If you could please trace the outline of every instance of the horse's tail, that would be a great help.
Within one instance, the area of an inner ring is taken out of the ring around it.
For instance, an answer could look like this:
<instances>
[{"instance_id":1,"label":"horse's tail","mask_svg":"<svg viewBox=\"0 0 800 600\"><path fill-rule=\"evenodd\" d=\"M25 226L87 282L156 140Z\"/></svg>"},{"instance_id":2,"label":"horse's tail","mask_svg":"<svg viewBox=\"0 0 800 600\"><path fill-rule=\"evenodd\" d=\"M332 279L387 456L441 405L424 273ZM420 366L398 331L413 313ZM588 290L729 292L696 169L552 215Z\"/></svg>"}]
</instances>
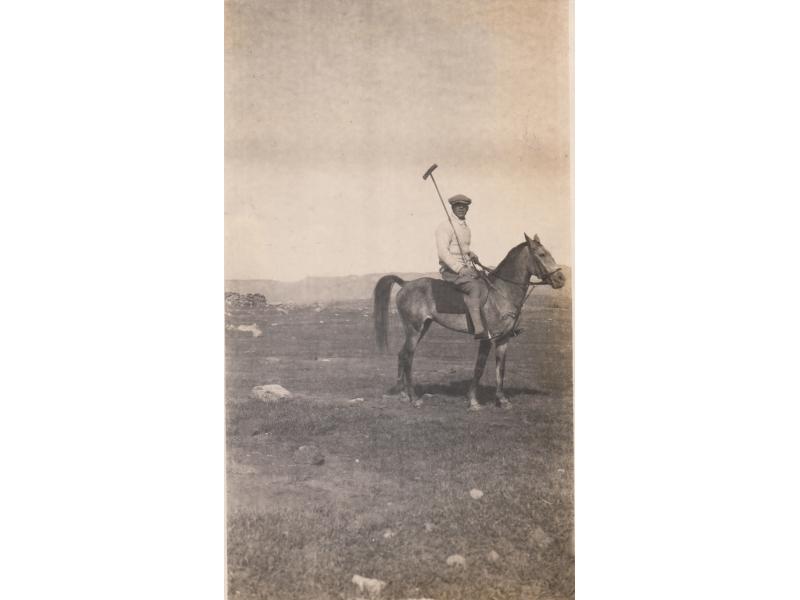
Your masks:
<instances>
[{"instance_id":1,"label":"horse's tail","mask_svg":"<svg viewBox=\"0 0 800 600\"><path fill-rule=\"evenodd\" d=\"M379 350L384 351L388 351L388 312L391 288L393 284L404 285L405 281L396 275L387 275L380 278L374 289L374 324L376 340Z\"/></svg>"}]
</instances>

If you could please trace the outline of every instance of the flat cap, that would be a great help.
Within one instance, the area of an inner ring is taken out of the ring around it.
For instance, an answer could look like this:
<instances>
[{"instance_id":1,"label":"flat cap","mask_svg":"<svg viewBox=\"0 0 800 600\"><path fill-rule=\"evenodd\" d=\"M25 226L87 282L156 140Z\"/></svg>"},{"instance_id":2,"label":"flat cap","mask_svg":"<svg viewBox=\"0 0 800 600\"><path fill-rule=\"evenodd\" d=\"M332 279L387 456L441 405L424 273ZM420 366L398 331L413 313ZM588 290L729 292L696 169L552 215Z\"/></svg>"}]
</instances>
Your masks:
<instances>
[{"instance_id":1,"label":"flat cap","mask_svg":"<svg viewBox=\"0 0 800 600\"><path fill-rule=\"evenodd\" d=\"M452 205L461 204L470 205L472 202L472 200L466 196L461 194L458 194L448 199L448 202Z\"/></svg>"}]
</instances>

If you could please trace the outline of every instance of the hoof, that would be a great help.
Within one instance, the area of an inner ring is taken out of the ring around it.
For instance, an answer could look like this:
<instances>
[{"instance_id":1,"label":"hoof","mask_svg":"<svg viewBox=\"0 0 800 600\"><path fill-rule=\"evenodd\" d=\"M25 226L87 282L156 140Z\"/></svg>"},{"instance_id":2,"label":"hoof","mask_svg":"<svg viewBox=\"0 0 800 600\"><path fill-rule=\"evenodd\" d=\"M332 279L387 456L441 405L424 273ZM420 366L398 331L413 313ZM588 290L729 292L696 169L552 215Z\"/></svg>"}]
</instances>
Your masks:
<instances>
[{"instance_id":1,"label":"hoof","mask_svg":"<svg viewBox=\"0 0 800 600\"><path fill-rule=\"evenodd\" d=\"M502 408L511 408L513 405L508 400L505 396L501 396L494 401L496 405Z\"/></svg>"},{"instance_id":2,"label":"hoof","mask_svg":"<svg viewBox=\"0 0 800 600\"><path fill-rule=\"evenodd\" d=\"M399 394L399 399L402 401L410 401L408 394L404 391Z\"/></svg>"},{"instance_id":3,"label":"hoof","mask_svg":"<svg viewBox=\"0 0 800 600\"><path fill-rule=\"evenodd\" d=\"M416 399L412 401L412 405L416 408L419 408L423 406L423 401L420 399Z\"/></svg>"},{"instance_id":4,"label":"hoof","mask_svg":"<svg viewBox=\"0 0 800 600\"><path fill-rule=\"evenodd\" d=\"M469 406L468 410L473 411L479 411L483 409L481 405L474 401L471 401L469 405Z\"/></svg>"}]
</instances>

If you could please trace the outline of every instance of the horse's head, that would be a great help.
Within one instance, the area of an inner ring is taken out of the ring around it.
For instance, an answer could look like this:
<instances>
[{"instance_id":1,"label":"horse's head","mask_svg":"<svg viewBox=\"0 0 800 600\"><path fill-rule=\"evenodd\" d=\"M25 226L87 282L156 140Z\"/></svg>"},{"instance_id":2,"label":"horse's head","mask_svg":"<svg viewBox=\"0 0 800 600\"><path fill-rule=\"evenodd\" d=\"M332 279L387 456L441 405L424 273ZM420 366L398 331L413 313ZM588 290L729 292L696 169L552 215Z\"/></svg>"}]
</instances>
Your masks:
<instances>
[{"instance_id":1,"label":"horse's head","mask_svg":"<svg viewBox=\"0 0 800 600\"><path fill-rule=\"evenodd\" d=\"M563 273L548 250L542 245L537 234L532 240L526 233L525 238L529 251L528 269L531 275L535 276L555 289L559 289L565 285L566 279Z\"/></svg>"}]
</instances>

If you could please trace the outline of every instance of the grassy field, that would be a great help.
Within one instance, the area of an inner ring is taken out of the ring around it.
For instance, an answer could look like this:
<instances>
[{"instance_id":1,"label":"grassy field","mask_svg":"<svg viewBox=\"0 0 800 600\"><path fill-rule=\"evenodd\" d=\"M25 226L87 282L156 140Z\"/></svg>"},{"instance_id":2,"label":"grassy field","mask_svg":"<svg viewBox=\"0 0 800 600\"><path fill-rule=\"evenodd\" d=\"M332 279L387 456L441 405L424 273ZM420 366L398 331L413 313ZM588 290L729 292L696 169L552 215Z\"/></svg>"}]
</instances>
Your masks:
<instances>
[{"instance_id":1,"label":"grassy field","mask_svg":"<svg viewBox=\"0 0 800 600\"><path fill-rule=\"evenodd\" d=\"M387 582L379 598L484 599L553 599L574 597L571 326L568 298L533 296L521 322L526 331L509 346L505 388L515 408L507 412L493 407L494 368L488 368L479 394L487 409L468 413L465 394L478 346L467 337L433 326L415 357L415 379L425 404L419 409L385 394L396 379L396 352L401 342L399 318L393 315L389 355L376 353L369 301L318 307L309 306L280 311L274 307L232 310L227 313L227 420L228 583L230 599L352 599L369 596L351 583L354 574ZM253 401L248 394L255 385L279 383L292 392L293 398L276 402ZM233 329L237 326L257 324L263 335ZM446 558L458 554L466 560L463 565L448 566ZM470 490L480 490L484 495L473 499Z\"/></svg>"}]
</instances>

